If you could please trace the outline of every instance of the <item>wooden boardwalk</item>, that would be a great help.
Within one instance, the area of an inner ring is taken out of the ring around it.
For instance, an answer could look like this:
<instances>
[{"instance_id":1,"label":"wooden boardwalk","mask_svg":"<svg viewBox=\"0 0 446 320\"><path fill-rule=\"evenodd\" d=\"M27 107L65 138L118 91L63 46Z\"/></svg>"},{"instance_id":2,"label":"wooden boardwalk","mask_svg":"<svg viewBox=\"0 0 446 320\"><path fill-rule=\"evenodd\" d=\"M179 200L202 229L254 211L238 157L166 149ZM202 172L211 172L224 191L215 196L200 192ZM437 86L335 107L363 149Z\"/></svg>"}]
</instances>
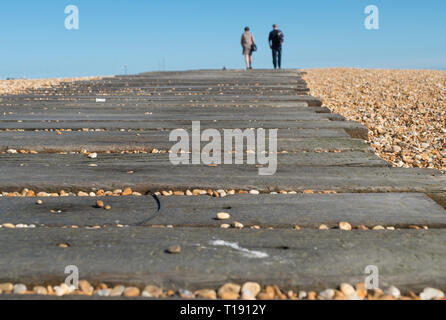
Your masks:
<instances>
[{"instance_id":1,"label":"wooden boardwalk","mask_svg":"<svg viewBox=\"0 0 446 320\"><path fill-rule=\"evenodd\" d=\"M403 289L419 289L430 286L446 289L446 232L446 175L434 170L393 168L376 156L366 142L367 128L331 112L316 98L308 95L308 88L297 71L203 71L149 73L62 84L57 88L34 90L32 94L0 97L0 194L0 223L35 225L35 228L0 228L0 280L30 284L61 283L65 278L65 265L78 265L81 278L96 283L144 285L155 284L167 289L216 287L227 282L257 281L263 285L276 284L286 289L321 289L347 282L364 282L366 265L375 265L379 268L381 286L396 285ZM173 146L168 137L171 130L182 128L190 131L193 121L200 121L202 129L278 129L278 163L276 175L260 177L257 165L172 165L167 153L152 153L154 149L165 152ZM123 189L128 187L144 196L100 197L113 208L109 211L93 208L98 197L76 197L77 192ZM175 195L154 197L150 195L162 191L184 192L193 189L234 191L238 194L224 197ZM39 197L43 205L36 205L36 197L8 197L7 193L20 192L25 188L40 192L67 192L67 197ZM393 231L344 231L333 229L343 220L355 227L393 226L401 229ZM232 214L228 223L241 222L246 228L223 230L214 216L223 211ZM180 245L183 251L175 256L164 251L172 245ZM261 195L239 194L240 190L258 190ZM99 153L96 159L87 158L85 151ZM159 210L159 215L151 221L139 224ZM332 230L317 230L320 224L326 224ZM414 226L426 226L430 230L412 230ZM57 247L62 243L69 244L68 248ZM297 224L302 230L292 230Z\"/></svg>"}]
</instances>

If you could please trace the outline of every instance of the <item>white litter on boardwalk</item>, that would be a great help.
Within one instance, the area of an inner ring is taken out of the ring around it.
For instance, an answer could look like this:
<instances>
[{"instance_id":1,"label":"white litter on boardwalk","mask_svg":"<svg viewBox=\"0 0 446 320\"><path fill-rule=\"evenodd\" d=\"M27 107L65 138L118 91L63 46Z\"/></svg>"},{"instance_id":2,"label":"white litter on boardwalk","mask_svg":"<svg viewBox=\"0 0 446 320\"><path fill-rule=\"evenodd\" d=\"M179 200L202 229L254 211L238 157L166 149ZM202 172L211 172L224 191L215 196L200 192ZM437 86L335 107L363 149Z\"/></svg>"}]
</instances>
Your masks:
<instances>
[{"instance_id":1,"label":"white litter on boardwalk","mask_svg":"<svg viewBox=\"0 0 446 320\"><path fill-rule=\"evenodd\" d=\"M254 251L244 248L240 247L238 243L234 242L229 242L222 240L214 240L210 242L211 245L216 246L224 246L229 247L240 252L245 256L251 258L267 258L269 254L259 251Z\"/></svg>"}]
</instances>

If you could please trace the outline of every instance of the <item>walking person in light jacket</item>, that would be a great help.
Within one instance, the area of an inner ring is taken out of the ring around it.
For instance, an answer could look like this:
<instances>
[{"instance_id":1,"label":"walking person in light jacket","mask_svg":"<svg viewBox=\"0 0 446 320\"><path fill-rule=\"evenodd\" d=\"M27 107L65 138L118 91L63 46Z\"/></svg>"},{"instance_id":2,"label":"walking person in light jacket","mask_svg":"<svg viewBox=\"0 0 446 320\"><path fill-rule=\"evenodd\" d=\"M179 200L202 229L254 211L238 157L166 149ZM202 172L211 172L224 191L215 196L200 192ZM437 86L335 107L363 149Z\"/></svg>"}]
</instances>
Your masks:
<instances>
[{"instance_id":1,"label":"walking person in light jacket","mask_svg":"<svg viewBox=\"0 0 446 320\"><path fill-rule=\"evenodd\" d=\"M241 44L243 49L243 54L245 58L246 68L247 69L252 69L252 54L255 49L256 49L255 42L254 38L251 32L249 27L245 27L245 31L242 36L241 40Z\"/></svg>"}]
</instances>

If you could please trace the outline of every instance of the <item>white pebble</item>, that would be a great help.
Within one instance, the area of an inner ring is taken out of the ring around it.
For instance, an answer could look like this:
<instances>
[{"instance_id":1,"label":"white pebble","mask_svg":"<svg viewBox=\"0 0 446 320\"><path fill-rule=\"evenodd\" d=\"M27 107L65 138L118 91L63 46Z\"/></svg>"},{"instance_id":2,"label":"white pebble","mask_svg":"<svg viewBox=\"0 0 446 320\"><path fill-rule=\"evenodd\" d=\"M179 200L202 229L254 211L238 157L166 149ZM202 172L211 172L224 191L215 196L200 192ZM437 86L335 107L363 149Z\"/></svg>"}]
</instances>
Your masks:
<instances>
[{"instance_id":1,"label":"white pebble","mask_svg":"<svg viewBox=\"0 0 446 320\"><path fill-rule=\"evenodd\" d=\"M440 299L444 298L445 296L443 292L441 290L433 288L425 288L423 292L420 294L420 298L423 300L427 300Z\"/></svg>"},{"instance_id":2,"label":"white pebble","mask_svg":"<svg viewBox=\"0 0 446 320\"><path fill-rule=\"evenodd\" d=\"M346 297L348 297L353 295L357 292L356 291L353 287L353 286L347 283L343 283L340 285L340 289L345 296Z\"/></svg>"},{"instance_id":3,"label":"white pebble","mask_svg":"<svg viewBox=\"0 0 446 320\"><path fill-rule=\"evenodd\" d=\"M399 299L401 297L401 293L399 289L394 286L392 286L388 288L385 292L386 295L389 295L397 299Z\"/></svg>"},{"instance_id":4,"label":"white pebble","mask_svg":"<svg viewBox=\"0 0 446 320\"><path fill-rule=\"evenodd\" d=\"M307 293L304 291L299 291L298 298L301 300L306 298L307 297Z\"/></svg>"},{"instance_id":5,"label":"white pebble","mask_svg":"<svg viewBox=\"0 0 446 320\"><path fill-rule=\"evenodd\" d=\"M22 284L18 284L14 285L13 293L16 294L22 294L26 292L27 290L27 289L26 285Z\"/></svg>"},{"instance_id":6,"label":"white pebble","mask_svg":"<svg viewBox=\"0 0 446 320\"><path fill-rule=\"evenodd\" d=\"M111 292L111 290L109 289L104 289L97 291L95 294L95 295L100 296L106 297L110 296Z\"/></svg>"},{"instance_id":7,"label":"white pebble","mask_svg":"<svg viewBox=\"0 0 446 320\"><path fill-rule=\"evenodd\" d=\"M334 295L335 295L335 291L332 289L327 289L319 293L319 296L325 299L333 299Z\"/></svg>"}]
</instances>

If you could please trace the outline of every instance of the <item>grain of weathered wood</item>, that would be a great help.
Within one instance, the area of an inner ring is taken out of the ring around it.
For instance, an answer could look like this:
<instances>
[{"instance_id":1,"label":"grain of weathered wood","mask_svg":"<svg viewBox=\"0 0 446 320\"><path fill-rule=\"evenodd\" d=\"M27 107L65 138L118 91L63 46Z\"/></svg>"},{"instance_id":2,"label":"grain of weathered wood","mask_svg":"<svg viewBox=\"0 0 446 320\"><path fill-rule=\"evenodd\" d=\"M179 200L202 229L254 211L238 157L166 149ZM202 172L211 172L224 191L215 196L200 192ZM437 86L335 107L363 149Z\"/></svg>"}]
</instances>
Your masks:
<instances>
[{"instance_id":1,"label":"grain of weathered wood","mask_svg":"<svg viewBox=\"0 0 446 320\"><path fill-rule=\"evenodd\" d=\"M88 158L82 154L0 154L0 163L5 165L9 163L15 165L20 164L21 166L32 165L37 165L55 167L78 166L88 166L93 162L99 166L114 166L118 171L125 170L130 168L136 171L145 166L169 166L169 154L148 154L101 154L94 160ZM360 152L350 152L328 153L322 152L316 153L314 152L278 154L277 159L279 167L284 165L306 167L316 167L321 166L328 167L332 166L341 167L390 167L390 164L379 158L374 153ZM243 158L245 163L247 155L245 154Z\"/></svg>"},{"instance_id":2,"label":"grain of weathered wood","mask_svg":"<svg viewBox=\"0 0 446 320\"><path fill-rule=\"evenodd\" d=\"M108 151L115 152L130 150L151 151L154 149L170 150L178 141L169 142L169 132L162 133L158 132L65 132L62 135L55 132L37 132L27 131L25 132L0 132L0 151L5 151L9 149L21 149L34 150L40 152L78 152L85 149L91 152L104 152ZM340 138L328 138L323 136L318 138L316 133L313 135L317 137L300 138L297 133L295 138L291 137L284 132L283 137L279 136L277 139L277 151L283 152L326 150L356 151L371 152L371 147L359 139L352 139L348 137ZM201 142L201 148L202 148L210 142ZM246 147L246 141L243 146Z\"/></svg>"},{"instance_id":3,"label":"grain of weathered wood","mask_svg":"<svg viewBox=\"0 0 446 320\"><path fill-rule=\"evenodd\" d=\"M85 128L114 130L118 129L151 130L172 130L180 128L186 129L190 129L192 125L191 121L127 121L123 120L119 121L56 121L43 120L39 121L24 121L20 122L14 121L0 121L0 130L17 129L32 130L55 129L81 129ZM351 135L357 135L353 138L367 139L368 132L367 128L357 123L349 121L329 121L325 120L315 121L242 121L233 120L235 121L201 121L200 124L202 130L210 128L241 129L252 128L275 129L310 129L314 130L321 129L341 129L345 130Z\"/></svg>"},{"instance_id":4,"label":"grain of weathered wood","mask_svg":"<svg viewBox=\"0 0 446 320\"><path fill-rule=\"evenodd\" d=\"M0 119L6 115L11 113L16 114L51 114L63 111L69 113L102 113L106 112L117 113L153 112L163 114L179 113L198 114L253 114L264 113L269 114L308 113L330 113L329 109L325 107L309 107L304 103L270 103L254 104L246 103L238 105L233 103L229 104L218 104L204 103L196 104L179 101L175 103L159 103L155 104L147 103L110 103L106 102L94 103L69 103L49 102L41 103L37 102L29 103L0 103L1 110Z\"/></svg>"},{"instance_id":5,"label":"grain of weathered wood","mask_svg":"<svg viewBox=\"0 0 446 320\"><path fill-rule=\"evenodd\" d=\"M340 282L356 283L364 281L364 268L369 265L376 265L380 270L380 286L395 285L402 289L419 290L426 286L433 286L442 289L446 288L446 252L443 248L446 240L446 235L442 230L416 231L351 231L234 230L192 229L183 228L165 229L133 228L109 228L101 230L41 228L24 230L0 230L0 242L9 244L0 248L0 281L25 282L29 284L39 284L43 282L60 283L67 277L64 273L66 265L77 265L82 277L95 283L104 282L111 284L156 284L168 289L186 288L191 289L214 287L229 282L256 281L264 285L274 283L285 289L310 289L315 290L338 286ZM180 245L183 251L178 255L169 255L164 251L171 245ZM247 251L216 245L223 243L236 244ZM58 243L67 243L71 246L65 249L57 247Z\"/></svg>"},{"instance_id":6,"label":"grain of weathered wood","mask_svg":"<svg viewBox=\"0 0 446 320\"><path fill-rule=\"evenodd\" d=\"M111 112L109 113L105 111L100 114L87 114L73 113L71 114L63 112L46 114L36 114L32 115L28 114L18 115L16 114L3 116L2 119L8 121L117 121L121 120L132 121L140 121L142 120L155 121L230 121L234 120L241 121L280 121L284 120L291 121L306 121L333 120L342 121L346 119L341 116L336 114L322 113L310 113L304 112L300 113L278 114L227 114L213 113L215 114L189 114L184 112L175 114L146 114L142 112L133 114L125 112L118 114Z\"/></svg>"},{"instance_id":7,"label":"grain of weathered wood","mask_svg":"<svg viewBox=\"0 0 446 320\"><path fill-rule=\"evenodd\" d=\"M269 227L290 229L297 225L304 228L318 228L322 223L334 228L339 222L347 221L353 226L365 225L371 227L378 225L406 228L411 225L426 226L433 228L444 228L446 224L446 210L423 194L406 193L375 194L345 194L323 195L316 194L282 195L238 195L221 198L214 198L207 196L188 196L160 197L161 207L160 215L144 224L145 226L156 225L164 225L219 228L222 223L238 221L247 227L256 225L265 228ZM139 197L103 197L99 198L77 197L41 198L44 204L36 205L36 198L0 198L0 225L4 223L45 225L46 226L79 226L114 225L118 223L126 225L136 225L154 215L158 209L158 205L152 195ZM95 207L97 198L112 206L112 210L108 211ZM215 219L217 212L228 212L232 217L227 221L219 221ZM51 213L51 209L55 211L61 213Z\"/></svg>"},{"instance_id":8,"label":"grain of weathered wood","mask_svg":"<svg viewBox=\"0 0 446 320\"><path fill-rule=\"evenodd\" d=\"M272 95L268 96L260 95L248 95L244 94L234 95L196 95L182 94L184 95L156 96L130 95L108 96L105 97L109 102L116 102L125 101L129 102L148 101L154 102L163 101L177 101L182 98L187 101L192 102L199 102L203 101L212 102L231 102L238 103L242 102L259 103L266 101L281 102L307 102L309 106L317 107L321 105L321 101L311 96L301 95L303 96L293 95ZM105 96L89 95L91 96L83 95L48 96L46 95L16 95L12 96L3 96L1 100L6 102L19 100L32 101L94 101L98 98L103 98Z\"/></svg>"},{"instance_id":9,"label":"grain of weathered wood","mask_svg":"<svg viewBox=\"0 0 446 320\"><path fill-rule=\"evenodd\" d=\"M112 190L128 186L137 191L182 190L198 188L215 189L256 189L267 192L285 190L334 190L340 192L446 192L446 176L435 170L423 169L406 170L401 168L371 167L311 167L280 166L274 176L259 176L259 171L255 166L239 165L210 167L206 166L141 166L132 175L126 172L135 168L122 169L118 170L114 165L107 165L95 167L79 166L51 167L31 164L25 165L8 163L0 167L0 190L9 191L19 191L26 187L35 190L51 191L70 190L78 191L104 188ZM93 158L91 163L95 163Z\"/></svg>"}]
</instances>

